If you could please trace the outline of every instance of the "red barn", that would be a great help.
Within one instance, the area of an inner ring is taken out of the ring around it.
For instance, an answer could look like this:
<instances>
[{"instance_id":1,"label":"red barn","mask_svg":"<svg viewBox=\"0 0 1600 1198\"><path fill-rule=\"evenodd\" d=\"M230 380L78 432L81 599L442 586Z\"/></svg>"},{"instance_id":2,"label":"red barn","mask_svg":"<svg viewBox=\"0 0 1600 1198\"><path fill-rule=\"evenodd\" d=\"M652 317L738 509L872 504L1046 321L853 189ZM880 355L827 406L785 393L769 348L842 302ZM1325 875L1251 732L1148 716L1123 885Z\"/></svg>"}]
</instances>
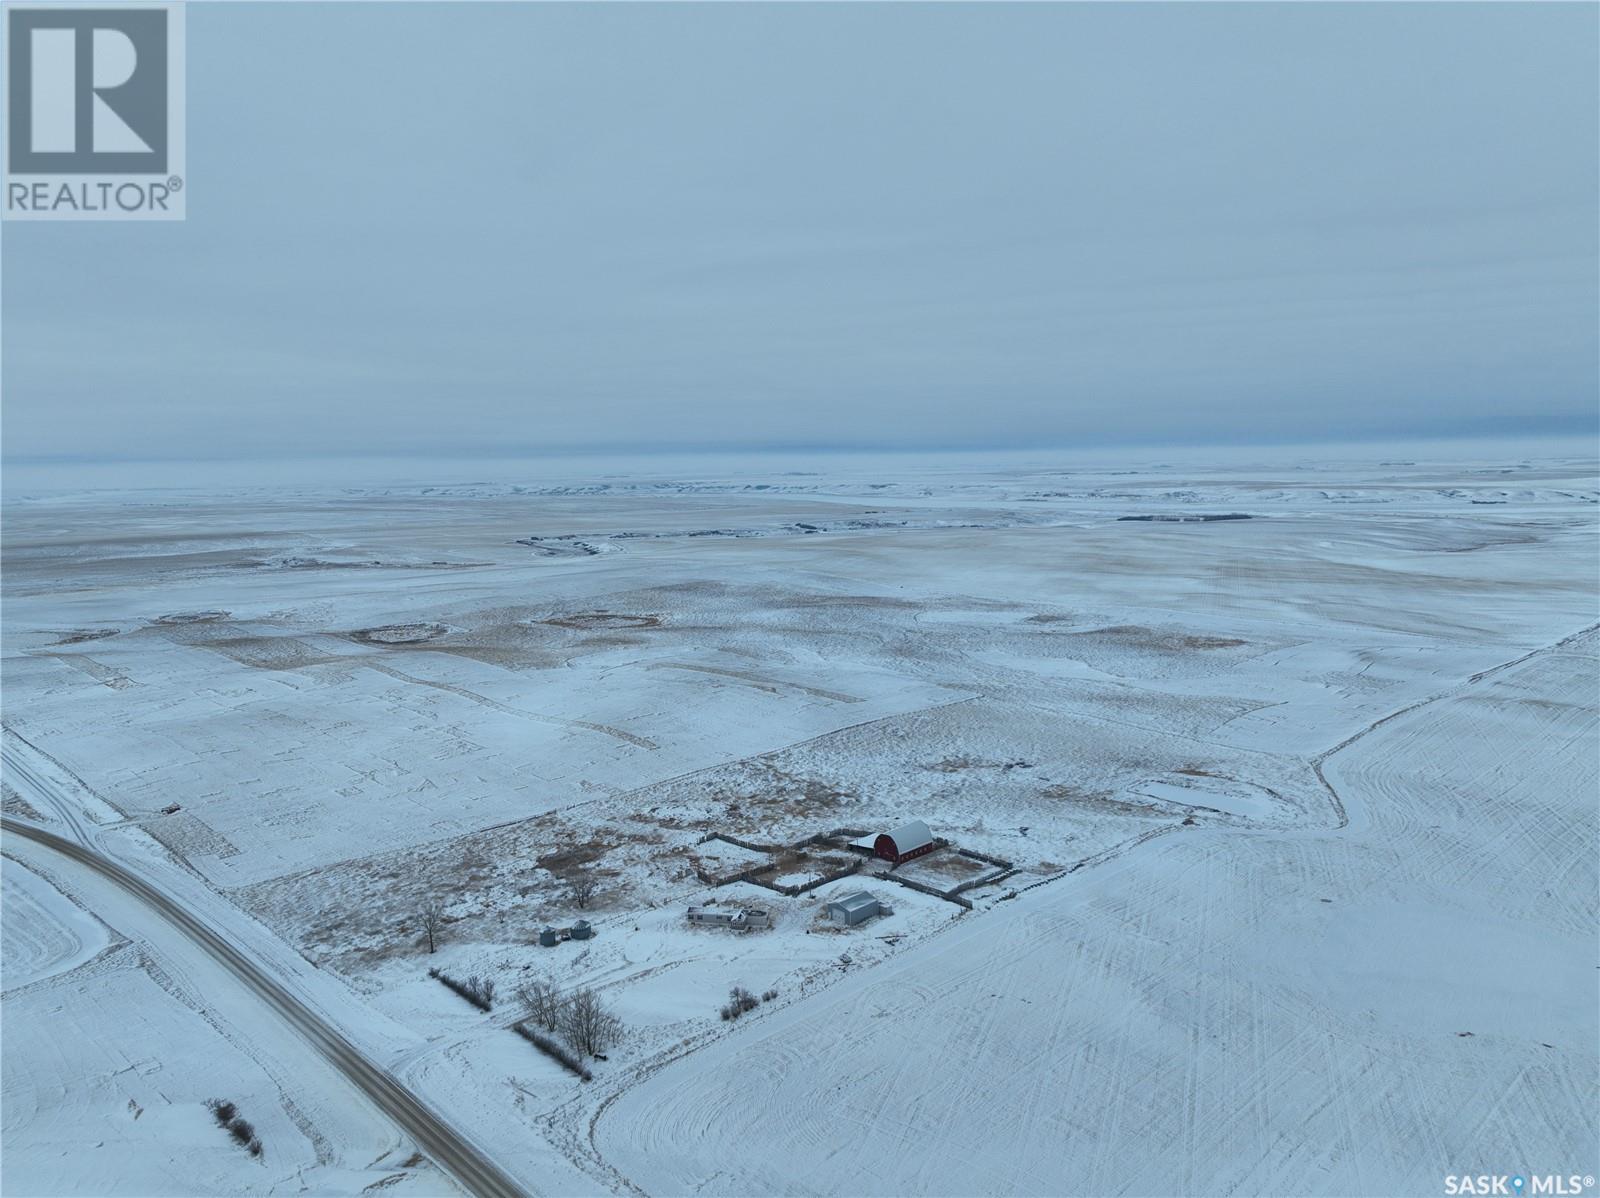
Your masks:
<instances>
[{"instance_id":1,"label":"red barn","mask_svg":"<svg viewBox=\"0 0 1600 1198\"><path fill-rule=\"evenodd\" d=\"M897 865L933 851L936 846L928 826L923 821L911 821L894 830L878 835L874 842L874 855Z\"/></svg>"}]
</instances>

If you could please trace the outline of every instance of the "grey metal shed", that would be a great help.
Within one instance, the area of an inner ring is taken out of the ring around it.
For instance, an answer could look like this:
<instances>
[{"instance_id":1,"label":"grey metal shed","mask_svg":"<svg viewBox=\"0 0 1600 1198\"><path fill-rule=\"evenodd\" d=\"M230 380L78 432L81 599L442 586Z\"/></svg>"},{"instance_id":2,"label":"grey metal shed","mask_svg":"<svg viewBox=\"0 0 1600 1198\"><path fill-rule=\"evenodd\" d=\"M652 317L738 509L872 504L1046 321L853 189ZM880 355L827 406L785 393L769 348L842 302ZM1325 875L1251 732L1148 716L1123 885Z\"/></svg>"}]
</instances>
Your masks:
<instances>
[{"instance_id":1,"label":"grey metal shed","mask_svg":"<svg viewBox=\"0 0 1600 1198\"><path fill-rule=\"evenodd\" d=\"M859 924L881 913L881 906L878 900L866 892L857 892L826 903L827 918L832 922L852 926Z\"/></svg>"}]
</instances>

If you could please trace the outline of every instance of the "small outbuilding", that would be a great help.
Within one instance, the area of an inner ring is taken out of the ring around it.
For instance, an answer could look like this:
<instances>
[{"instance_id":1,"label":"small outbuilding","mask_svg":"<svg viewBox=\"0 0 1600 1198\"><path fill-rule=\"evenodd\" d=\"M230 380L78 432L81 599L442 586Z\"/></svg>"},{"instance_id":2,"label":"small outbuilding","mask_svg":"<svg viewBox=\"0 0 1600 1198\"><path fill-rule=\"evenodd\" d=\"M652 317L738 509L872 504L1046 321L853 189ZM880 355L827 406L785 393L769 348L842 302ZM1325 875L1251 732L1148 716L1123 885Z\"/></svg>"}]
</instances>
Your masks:
<instances>
[{"instance_id":1,"label":"small outbuilding","mask_svg":"<svg viewBox=\"0 0 1600 1198\"><path fill-rule=\"evenodd\" d=\"M866 892L857 892L826 903L826 915L831 922L848 926L855 926L883 912L881 905L875 897Z\"/></svg>"},{"instance_id":2,"label":"small outbuilding","mask_svg":"<svg viewBox=\"0 0 1600 1198\"><path fill-rule=\"evenodd\" d=\"M554 947L571 940L586 940L594 936L594 928L586 921L580 920L569 927L546 926L538 935L538 942L541 946Z\"/></svg>"},{"instance_id":3,"label":"small outbuilding","mask_svg":"<svg viewBox=\"0 0 1600 1198\"><path fill-rule=\"evenodd\" d=\"M928 826L923 821L911 821L891 831L878 835L874 842L874 855L897 865L933 851L936 845Z\"/></svg>"}]
</instances>

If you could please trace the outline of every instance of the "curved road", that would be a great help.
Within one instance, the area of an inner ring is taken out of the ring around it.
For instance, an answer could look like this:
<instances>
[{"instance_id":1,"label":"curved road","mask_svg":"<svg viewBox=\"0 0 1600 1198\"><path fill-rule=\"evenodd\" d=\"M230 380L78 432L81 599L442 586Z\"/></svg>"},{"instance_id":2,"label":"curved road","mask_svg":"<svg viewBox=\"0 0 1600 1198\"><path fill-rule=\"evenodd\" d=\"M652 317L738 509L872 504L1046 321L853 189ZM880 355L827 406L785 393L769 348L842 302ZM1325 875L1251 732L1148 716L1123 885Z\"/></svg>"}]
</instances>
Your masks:
<instances>
[{"instance_id":1,"label":"curved road","mask_svg":"<svg viewBox=\"0 0 1600 1198\"><path fill-rule=\"evenodd\" d=\"M99 872L159 913L253 990L411 1137L418 1146L467 1190L480 1198L523 1198L526 1191L496 1167L478 1149L383 1070L367 1059L356 1047L233 946L159 890L96 851L12 817L0 816L0 829L35 842Z\"/></svg>"},{"instance_id":2,"label":"curved road","mask_svg":"<svg viewBox=\"0 0 1600 1198\"><path fill-rule=\"evenodd\" d=\"M10 780L21 779L28 790L50 807L67 825L80 844L94 846L97 842L91 831L92 821L87 824L80 818L76 805L61 795L57 786L40 775L15 751L10 743L2 743L0 747L0 772ZM39 751L8 728L6 730L7 741L14 736L34 752Z\"/></svg>"}]
</instances>

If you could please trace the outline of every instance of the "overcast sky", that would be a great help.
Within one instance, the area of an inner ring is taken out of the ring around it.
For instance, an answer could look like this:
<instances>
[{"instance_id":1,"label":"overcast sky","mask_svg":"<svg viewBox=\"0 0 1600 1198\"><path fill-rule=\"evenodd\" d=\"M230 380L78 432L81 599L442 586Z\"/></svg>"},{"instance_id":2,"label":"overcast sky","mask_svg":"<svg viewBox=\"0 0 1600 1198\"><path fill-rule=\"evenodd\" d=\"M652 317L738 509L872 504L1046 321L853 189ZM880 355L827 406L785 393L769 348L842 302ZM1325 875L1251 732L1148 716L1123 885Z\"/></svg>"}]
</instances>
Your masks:
<instances>
[{"instance_id":1,"label":"overcast sky","mask_svg":"<svg viewBox=\"0 0 1600 1198\"><path fill-rule=\"evenodd\" d=\"M1597 9L1596 5L1085 5L455 6L189 5L187 222L8 224L3 233L5 456L181 457L725 446L854 447L1064 445L1593 432L1597 398Z\"/></svg>"}]
</instances>

